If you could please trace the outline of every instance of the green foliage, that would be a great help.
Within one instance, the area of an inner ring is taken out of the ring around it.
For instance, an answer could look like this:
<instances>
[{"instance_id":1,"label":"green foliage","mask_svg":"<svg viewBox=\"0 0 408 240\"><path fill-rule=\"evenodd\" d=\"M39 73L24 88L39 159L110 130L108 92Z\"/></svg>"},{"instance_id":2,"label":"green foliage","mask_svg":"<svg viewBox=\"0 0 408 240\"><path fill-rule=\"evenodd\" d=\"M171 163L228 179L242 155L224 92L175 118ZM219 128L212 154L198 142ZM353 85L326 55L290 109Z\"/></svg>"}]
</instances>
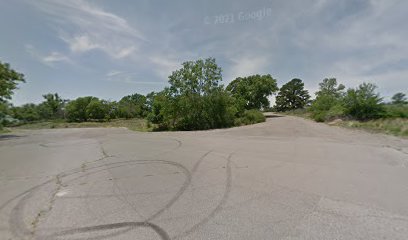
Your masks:
<instances>
[{"instance_id":1,"label":"green foliage","mask_svg":"<svg viewBox=\"0 0 408 240\"><path fill-rule=\"evenodd\" d=\"M385 105L385 112L383 116L383 117L390 118L408 118L408 105L398 104L393 104L391 105Z\"/></svg>"},{"instance_id":2,"label":"green foliage","mask_svg":"<svg viewBox=\"0 0 408 240\"><path fill-rule=\"evenodd\" d=\"M6 102L4 102L0 101L0 130L4 129L3 128L7 123L7 118L10 111L10 105Z\"/></svg>"},{"instance_id":3,"label":"green foliage","mask_svg":"<svg viewBox=\"0 0 408 240\"><path fill-rule=\"evenodd\" d=\"M254 109L250 110L245 110L241 117L235 119L235 125L238 126L253 124L259 123L261 122L265 122L266 118L263 113L258 110Z\"/></svg>"},{"instance_id":4,"label":"green foliage","mask_svg":"<svg viewBox=\"0 0 408 240\"><path fill-rule=\"evenodd\" d=\"M30 103L31 104L26 104L19 107L14 107L11 109L13 117L23 121L26 122L37 121L41 119L41 117L38 111L38 109L37 105Z\"/></svg>"},{"instance_id":5,"label":"green foliage","mask_svg":"<svg viewBox=\"0 0 408 240\"><path fill-rule=\"evenodd\" d=\"M15 90L16 89L19 82L25 82L24 77L24 75L15 71L15 70L11 69L9 64L7 63L2 63L0 60L0 101L4 101L6 99L11 99L11 95L13 94L13 90Z\"/></svg>"},{"instance_id":6,"label":"green foliage","mask_svg":"<svg viewBox=\"0 0 408 240\"><path fill-rule=\"evenodd\" d=\"M320 88L316 93L316 99L312 103L310 108L311 116L313 119L319 122L322 122L330 120L343 116L345 110L342 104L343 99L344 95L344 84L337 85L337 80L334 78L326 78L319 84Z\"/></svg>"},{"instance_id":7,"label":"green foliage","mask_svg":"<svg viewBox=\"0 0 408 240\"><path fill-rule=\"evenodd\" d=\"M147 117L148 121L155 124L160 124L160 128L164 128L166 127L164 123L164 117L162 113L163 112L163 108L166 103L167 100L166 95L164 91L157 93L153 92L149 94L148 95L147 100L148 98L148 108L150 109L149 113Z\"/></svg>"},{"instance_id":8,"label":"green foliage","mask_svg":"<svg viewBox=\"0 0 408 240\"><path fill-rule=\"evenodd\" d=\"M131 95L123 97L118 103L117 110L117 117L122 118L141 118L146 117L148 113L147 99L145 96L136 93L136 94Z\"/></svg>"},{"instance_id":9,"label":"green foliage","mask_svg":"<svg viewBox=\"0 0 408 240\"><path fill-rule=\"evenodd\" d=\"M86 107L86 113L87 119L98 120L108 120L110 117L109 112L110 114L110 109L111 105L107 101L103 100L99 100L98 98L92 98L92 99Z\"/></svg>"},{"instance_id":10,"label":"green foliage","mask_svg":"<svg viewBox=\"0 0 408 240\"><path fill-rule=\"evenodd\" d=\"M264 109L269 108L269 104L268 96L272 95L278 91L276 80L274 79L269 75L256 75L245 77L243 78L239 77L234 80L227 86L226 90L232 93L233 97L237 100L239 109Z\"/></svg>"},{"instance_id":11,"label":"green foliage","mask_svg":"<svg viewBox=\"0 0 408 240\"><path fill-rule=\"evenodd\" d=\"M276 102L275 109L278 111L285 111L297 109L304 108L309 101L310 97L308 91L304 89L304 83L299 79L293 79L281 87L279 92L276 98Z\"/></svg>"},{"instance_id":12,"label":"green foliage","mask_svg":"<svg viewBox=\"0 0 408 240\"><path fill-rule=\"evenodd\" d=\"M375 92L377 87L373 84L369 83L362 83L358 88L354 89L349 89L344 97L344 101L345 113L355 119L360 120L364 120L375 119L381 117L384 113L384 107L382 104L382 98L380 98L379 94Z\"/></svg>"},{"instance_id":13,"label":"green foliage","mask_svg":"<svg viewBox=\"0 0 408 240\"><path fill-rule=\"evenodd\" d=\"M87 111L86 112L87 107L90 103L94 97L90 96L86 96L88 97L80 97L76 99L69 102L68 103L66 107L66 116L69 121L78 122L87 121L89 118Z\"/></svg>"},{"instance_id":14,"label":"green foliage","mask_svg":"<svg viewBox=\"0 0 408 240\"><path fill-rule=\"evenodd\" d=\"M170 86L154 97L152 108L152 114L149 115L149 119L158 124L163 128L185 130L198 130L227 127L233 125L234 118L236 111L234 104L233 99L218 83L222 80L221 69L212 57L204 60L190 61L183 63L183 68L175 71L169 77L169 82Z\"/></svg>"},{"instance_id":15,"label":"green foliage","mask_svg":"<svg viewBox=\"0 0 408 240\"><path fill-rule=\"evenodd\" d=\"M56 93L52 94L51 93L43 95L43 97L45 101L40 104L39 104L38 108L39 114L40 115L42 119L52 119L63 118L64 116L63 108L64 106L65 100L61 99L61 97Z\"/></svg>"},{"instance_id":16,"label":"green foliage","mask_svg":"<svg viewBox=\"0 0 408 240\"><path fill-rule=\"evenodd\" d=\"M334 120L334 119L343 118L345 114L346 109L344 107L341 103L334 105L326 112L325 117L325 121Z\"/></svg>"},{"instance_id":17,"label":"green foliage","mask_svg":"<svg viewBox=\"0 0 408 240\"><path fill-rule=\"evenodd\" d=\"M344 91L345 87L343 84L339 84L338 86L337 79L335 78L326 78L320 83L319 84L319 91L316 92L317 99L318 98L321 96L331 96L336 99L339 99L344 96Z\"/></svg>"},{"instance_id":18,"label":"green foliage","mask_svg":"<svg viewBox=\"0 0 408 240\"><path fill-rule=\"evenodd\" d=\"M400 92L393 95L392 100L392 104L408 104L407 98L405 94Z\"/></svg>"}]
</instances>

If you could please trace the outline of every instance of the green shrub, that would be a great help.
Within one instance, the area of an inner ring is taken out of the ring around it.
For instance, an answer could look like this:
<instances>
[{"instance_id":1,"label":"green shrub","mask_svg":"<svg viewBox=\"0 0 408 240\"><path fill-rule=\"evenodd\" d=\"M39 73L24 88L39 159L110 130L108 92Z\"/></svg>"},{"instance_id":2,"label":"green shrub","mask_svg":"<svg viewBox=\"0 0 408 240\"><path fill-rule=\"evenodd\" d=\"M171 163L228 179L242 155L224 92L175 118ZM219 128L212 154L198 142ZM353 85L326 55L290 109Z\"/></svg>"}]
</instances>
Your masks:
<instances>
[{"instance_id":1,"label":"green shrub","mask_svg":"<svg viewBox=\"0 0 408 240\"><path fill-rule=\"evenodd\" d=\"M154 100L148 104L151 112L148 116L148 120L156 124L162 129L189 130L200 130L229 127L234 125L235 115L237 111L234 99L229 93L224 90L223 86L219 84L222 80L221 69L212 57L204 60L190 61L184 63L182 68L173 72L169 77L169 81L170 87L166 88L155 96L153 98L149 97L149 101Z\"/></svg>"},{"instance_id":2,"label":"green shrub","mask_svg":"<svg viewBox=\"0 0 408 240\"><path fill-rule=\"evenodd\" d=\"M312 118L317 122L325 122L326 120L326 113L328 112L322 111L320 112L315 112L312 114Z\"/></svg>"},{"instance_id":3,"label":"green shrub","mask_svg":"<svg viewBox=\"0 0 408 240\"><path fill-rule=\"evenodd\" d=\"M332 119L338 115L338 112L344 112L339 110L343 107L341 107L340 100L333 96L329 95L321 95L315 100L313 102L310 108L311 116L315 121L319 122L323 122Z\"/></svg>"},{"instance_id":4,"label":"green shrub","mask_svg":"<svg viewBox=\"0 0 408 240\"><path fill-rule=\"evenodd\" d=\"M330 108L328 112L326 112L325 121L329 121L340 118L343 118L345 114L345 108L340 104L336 104Z\"/></svg>"},{"instance_id":5,"label":"green shrub","mask_svg":"<svg viewBox=\"0 0 408 240\"><path fill-rule=\"evenodd\" d=\"M319 85L319 91L316 92L316 99L312 103L310 108L311 116L315 121L322 122L332 120L338 118L343 117L344 113L344 108L342 105L344 95L344 91L345 86L341 84L338 84L336 78L325 78Z\"/></svg>"},{"instance_id":6,"label":"green shrub","mask_svg":"<svg viewBox=\"0 0 408 240\"><path fill-rule=\"evenodd\" d=\"M389 118L408 118L408 106L406 103L405 105L401 104L394 104L390 105L385 105L385 110L384 117Z\"/></svg>"},{"instance_id":7,"label":"green shrub","mask_svg":"<svg viewBox=\"0 0 408 240\"><path fill-rule=\"evenodd\" d=\"M358 88L354 89L349 89L344 99L345 113L355 119L360 120L367 120L380 118L385 113L384 107L382 103L382 98L380 98L379 94L375 92L377 87L373 84L367 83L362 83Z\"/></svg>"},{"instance_id":8,"label":"green shrub","mask_svg":"<svg viewBox=\"0 0 408 240\"><path fill-rule=\"evenodd\" d=\"M242 115L242 116L236 119L235 120L235 125L237 126L253 124L263 122L265 122L266 118L263 113L258 110L252 109L254 110L246 110Z\"/></svg>"}]
</instances>

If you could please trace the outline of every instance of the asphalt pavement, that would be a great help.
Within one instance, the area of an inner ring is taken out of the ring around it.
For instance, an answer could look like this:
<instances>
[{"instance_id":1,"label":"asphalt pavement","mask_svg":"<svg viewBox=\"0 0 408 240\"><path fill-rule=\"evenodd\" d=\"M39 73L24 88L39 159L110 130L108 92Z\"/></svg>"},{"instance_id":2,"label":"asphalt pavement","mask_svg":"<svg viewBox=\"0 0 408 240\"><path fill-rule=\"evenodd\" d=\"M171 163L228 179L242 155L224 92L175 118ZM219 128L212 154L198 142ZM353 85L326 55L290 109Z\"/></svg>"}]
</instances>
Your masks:
<instances>
[{"instance_id":1,"label":"asphalt pavement","mask_svg":"<svg viewBox=\"0 0 408 240\"><path fill-rule=\"evenodd\" d=\"M149 133L133 132L123 128L65 129L22 131L0 136L0 239L79 239L156 239L160 240L177 239L345 239L408 239L408 140L395 137L333 127L294 117L270 116L265 123L236 128L206 131Z\"/></svg>"}]
</instances>

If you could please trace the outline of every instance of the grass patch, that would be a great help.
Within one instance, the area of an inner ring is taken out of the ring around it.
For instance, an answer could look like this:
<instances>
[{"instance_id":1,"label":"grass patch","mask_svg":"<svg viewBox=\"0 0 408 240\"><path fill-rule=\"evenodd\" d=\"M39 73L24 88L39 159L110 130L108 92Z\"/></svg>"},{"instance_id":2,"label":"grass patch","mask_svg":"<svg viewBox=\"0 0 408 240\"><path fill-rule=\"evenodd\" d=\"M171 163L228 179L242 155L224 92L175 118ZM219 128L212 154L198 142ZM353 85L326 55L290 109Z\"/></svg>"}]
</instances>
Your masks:
<instances>
[{"instance_id":1,"label":"grass patch","mask_svg":"<svg viewBox=\"0 0 408 240\"><path fill-rule=\"evenodd\" d=\"M0 128L0 134L10 133L11 131L7 128Z\"/></svg>"},{"instance_id":2,"label":"grass patch","mask_svg":"<svg viewBox=\"0 0 408 240\"><path fill-rule=\"evenodd\" d=\"M258 110L246 110L242 115L242 116L236 119L235 120L235 126L240 126L254 124L262 122L265 122L266 118L264 114Z\"/></svg>"},{"instance_id":3,"label":"grass patch","mask_svg":"<svg viewBox=\"0 0 408 240\"><path fill-rule=\"evenodd\" d=\"M331 122L325 122L330 125L339 126L347 128L358 129L362 129L370 132L379 133L383 133L391 135L404 137L408 137L408 118L399 118L393 117L395 118L386 117L388 118L383 118L367 121L363 121L351 120L345 119L337 121L335 120ZM307 109L299 109L297 110L283 112L283 114L300 117L313 120L312 115ZM401 112L401 108L397 108L399 113Z\"/></svg>"},{"instance_id":4,"label":"grass patch","mask_svg":"<svg viewBox=\"0 0 408 240\"><path fill-rule=\"evenodd\" d=\"M15 129L25 129L29 130L40 129L69 128L96 128L125 127L130 130L137 131L141 131L145 132L153 130L153 126L147 123L146 119L115 119L110 121L92 122L68 122L59 120L55 121L46 121L30 123L25 124L12 128Z\"/></svg>"},{"instance_id":5,"label":"grass patch","mask_svg":"<svg viewBox=\"0 0 408 240\"><path fill-rule=\"evenodd\" d=\"M345 127L350 128L355 128L367 130L371 132L391 134L392 135L399 136L408 137L408 119L404 118L387 118L383 119L379 119L362 122L360 121L343 121L336 123L336 125Z\"/></svg>"},{"instance_id":6,"label":"grass patch","mask_svg":"<svg viewBox=\"0 0 408 240\"><path fill-rule=\"evenodd\" d=\"M310 111L309 111L306 109L295 109L297 110L293 110L284 112L279 112L286 115L295 116L301 117L309 119L312 119Z\"/></svg>"}]
</instances>

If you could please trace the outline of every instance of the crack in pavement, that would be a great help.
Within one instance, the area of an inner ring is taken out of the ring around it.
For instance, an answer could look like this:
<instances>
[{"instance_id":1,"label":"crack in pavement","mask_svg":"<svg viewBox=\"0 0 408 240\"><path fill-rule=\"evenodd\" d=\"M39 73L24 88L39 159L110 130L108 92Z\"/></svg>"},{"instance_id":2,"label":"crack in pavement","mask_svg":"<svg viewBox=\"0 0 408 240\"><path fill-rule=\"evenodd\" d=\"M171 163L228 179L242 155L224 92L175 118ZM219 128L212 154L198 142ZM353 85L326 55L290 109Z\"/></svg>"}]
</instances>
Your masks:
<instances>
[{"instance_id":1,"label":"crack in pavement","mask_svg":"<svg viewBox=\"0 0 408 240\"><path fill-rule=\"evenodd\" d=\"M62 188L63 187L61 179L59 175L56 175L56 188L51 195L51 197L48 203L48 206L44 209L39 211L34 219L31 224L32 225L32 229L31 233L34 238L38 226L41 220L42 219L46 218L46 216L52 209L56 200L56 197L58 193Z\"/></svg>"}]
</instances>

